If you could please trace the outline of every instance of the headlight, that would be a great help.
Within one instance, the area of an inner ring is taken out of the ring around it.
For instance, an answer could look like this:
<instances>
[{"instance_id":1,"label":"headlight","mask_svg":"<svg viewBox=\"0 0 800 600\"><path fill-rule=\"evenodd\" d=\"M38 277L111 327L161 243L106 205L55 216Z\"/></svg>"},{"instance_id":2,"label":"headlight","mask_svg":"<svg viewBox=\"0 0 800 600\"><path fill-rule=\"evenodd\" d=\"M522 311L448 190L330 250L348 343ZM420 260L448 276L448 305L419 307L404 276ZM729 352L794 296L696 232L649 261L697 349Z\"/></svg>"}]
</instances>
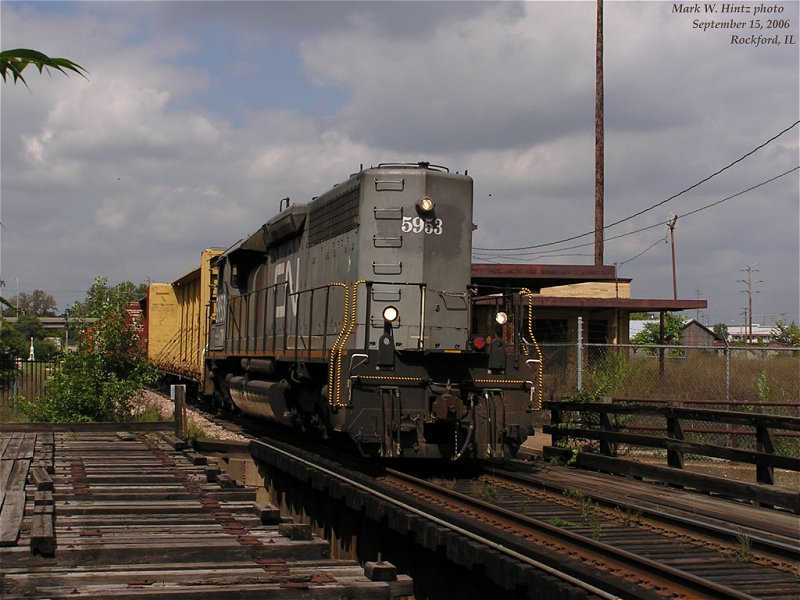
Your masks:
<instances>
[{"instance_id":1,"label":"headlight","mask_svg":"<svg viewBox=\"0 0 800 600\"><path fill-rule=\"evenodd\" d=\"M507 313L503 311L498 311L495 316L495 320L497 324L502 325L506 324L508 320L508 315Z\"/></svg>"},{"instance_id":2,"label":"headlight","mask_svg":"<svg viewBox=\"0 0 800 600\"><path fill-rule=\"evenodd\" d=\"M423 213L428 213L432 211L434 207L434 203L431 197L425 196L418 201L417 206L418 210Z\"/></svg>"},{"instance_id":3,"label":"headlight","mask_svg":"<svg viewBox=\"0 0 800 600\"><path fill-rule=\"evenodd\" d=\"M385 321L390 323L396 321L399 316L399 312L397 308L391 305L384 308L382 315Z\"/></svg>"}]
</instances>

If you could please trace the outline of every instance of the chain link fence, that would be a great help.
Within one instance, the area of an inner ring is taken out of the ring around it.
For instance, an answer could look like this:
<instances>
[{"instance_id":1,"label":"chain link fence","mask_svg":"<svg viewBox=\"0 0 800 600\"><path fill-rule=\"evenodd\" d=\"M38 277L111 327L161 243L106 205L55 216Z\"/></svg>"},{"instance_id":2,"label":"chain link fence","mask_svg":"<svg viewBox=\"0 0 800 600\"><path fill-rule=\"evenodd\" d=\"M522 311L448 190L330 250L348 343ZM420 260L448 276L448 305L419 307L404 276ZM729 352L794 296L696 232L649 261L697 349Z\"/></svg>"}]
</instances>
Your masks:
<instances>
[{"instance_id":1,"label":"chain link fence","mask_svg":"<svg viewBox=\"0 0 800 600\"><path fill-rule=\"evenodd\" d=\"M782 407L797 403L800 396L800 349L737 347L612 345L608 344L551 344L541 346L545 367L545 396L554 400L571 397L575 395L707 404L709 408L751 411L757 406L764 411L782 415Z\"/></svg>"}]
</instances>

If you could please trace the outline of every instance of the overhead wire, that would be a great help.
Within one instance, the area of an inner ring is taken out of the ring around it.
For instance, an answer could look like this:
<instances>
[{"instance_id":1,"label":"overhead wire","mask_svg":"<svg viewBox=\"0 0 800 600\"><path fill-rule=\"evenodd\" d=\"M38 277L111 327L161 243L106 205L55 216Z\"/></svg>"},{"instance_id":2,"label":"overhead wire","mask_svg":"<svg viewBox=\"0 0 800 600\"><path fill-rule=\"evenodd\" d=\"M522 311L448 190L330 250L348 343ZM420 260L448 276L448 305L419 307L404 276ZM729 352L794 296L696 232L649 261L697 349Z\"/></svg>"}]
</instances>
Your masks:
<instances>
[{"instance_id":1,"label":"overhead wire","mask_svg":"<svg viewBox=\"0 0 800 600\"><path fill-rule=\"evenodd\" d=\"M560 256L569 256L569 254L563 254L563 251L577 249L583 247L592 246L594 242L587 242L582 244L535 252L525 252L514 254L512 249L508 253L492 254L491 259L505 259L532 260L536 258ZM800 170L800 164L786 171L731 195L688 212L678 215L678 218L682 219L713 207L752 191L794 172ZM639 228L635 230L609 237L604 241L610 241L635 234L665 225L669 221L662 221L657 223ZM658 241L644 251L629 259L618 264L624 264L637 258L658 243ZM480 252L472 253L478 258L492 262L482 256Z\"/></svg>"},{"instance_id":2,"label":"overhead wire","mask_svg":"<svg viewBox=\"0 0 800 600\"><path fill-rule=\"evenodd\" d=\"M732 167L755 153L798 125L800 121L799 119L778 133L732 162L685 189L647 208L614 222L604 226L601 230L605 230L640 216L692 190ZM598 230L596 229L591 231L552 242L548 242L529 246L510 248L485 248L477 247L473 250L485 251L502 252L536 249L561 244L595 234Z\"/></svg>"},{"instance_id":3,"label":"overhead wire","mask_svg":"<svg viewBox=\"0 0 800 600\"><path fill-rule=\"evenodd\" d=\"M678 216L678 218L683 219L724 202L742 195L796 171L800 170L800 165L797 166L771 178L753 186L724 198ZM657 244L662 241L667 242L666 237L657 241L649 247L635 256L618 264L619 267L638 258ZM653 227L667 224L666 221L653 226Z\"/></svg>"}]
</instances>

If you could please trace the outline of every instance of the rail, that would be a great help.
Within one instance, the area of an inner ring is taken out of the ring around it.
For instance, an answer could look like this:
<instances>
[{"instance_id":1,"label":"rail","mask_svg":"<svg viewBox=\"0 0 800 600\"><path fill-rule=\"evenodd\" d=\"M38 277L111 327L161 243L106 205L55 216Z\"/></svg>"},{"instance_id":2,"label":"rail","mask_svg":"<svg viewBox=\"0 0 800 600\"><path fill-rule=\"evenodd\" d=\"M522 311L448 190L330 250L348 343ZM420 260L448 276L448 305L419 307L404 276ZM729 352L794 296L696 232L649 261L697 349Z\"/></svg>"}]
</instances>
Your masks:
<instances>
[{"instance_id":1,"label":"rail","mask_svg":"<svg viewBox=\"0 0 800 600\"><path fill-rule=\"evenodd\" d=\"M711 493L718 493L749 501L786 508L800 513L800 495L795 491L779 488L775 484L775 468L800 472L800 457L776 454L775 431L800 432L800 417L780 416L756 413L639 404L614 403L607 397L601 402L548 401L543 406L551 411L551 424L544 427L544 431L552 436L552 446L545 449L545 458L565 458L579 466L638 477L653 479L669 484L690 487ZM751 427L755 430L756 450L751 450L685 440L686 423L694 421ZM736 481L714 476L692 473L685 470L685 458L687 454L753 465L755 469L755 483ZM621 432L620 416L656 416L666 419L661 435ZM618 457L617 450L620 445L666 450L666 467ZM598 441L599 453L576 452L566 448L571 438Z\"/></svg>"}]
</instances>

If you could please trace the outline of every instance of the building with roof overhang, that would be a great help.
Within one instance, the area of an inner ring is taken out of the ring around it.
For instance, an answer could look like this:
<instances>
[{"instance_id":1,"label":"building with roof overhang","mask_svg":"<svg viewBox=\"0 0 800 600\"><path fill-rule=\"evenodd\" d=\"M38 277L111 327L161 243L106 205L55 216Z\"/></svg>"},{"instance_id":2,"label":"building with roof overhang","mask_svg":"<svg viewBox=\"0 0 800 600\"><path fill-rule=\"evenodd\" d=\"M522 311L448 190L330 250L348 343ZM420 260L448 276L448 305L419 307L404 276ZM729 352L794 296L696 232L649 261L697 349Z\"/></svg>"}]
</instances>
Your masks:
<instances>
[{"instance_id":1,"label":"building with roof overhang","mask_svg":"<svg viewBox=\"0 0 800 600\"><path fill-rule=\"evenodd\" d=\"M478 289L479 296L503 289L527 288L533 292L529 298L534 310L535 332L538 328L545 342L556 332L564 329L560 326L549 330L541 322L565 321L574 325L566 330L574 330L577 340L577 318L582 316L585 329L584 340L589 343L625 344L629 342L629 318L631 313L644 312L664 312L703 309L707 308L707 301L695 299L641 299L631 298L631 278L618 278L615 266L560 265L472 264L472 282ZM559 341L567 341L561 336L557 336Z\"/></svg>"},{"instance_id":2,"label":"building with roof overhang","mask_svg":"<svg viewBox=\"0 0 800 600\"><path fill-rule=\"evenodd\" d=\"M630 341L630 314L644 312L665 312L706 309L708 301L696 299L643 299L631 298L631 279L618 277L615 266L570 265L480 264L472 264L472 283L477 289L477 295L487 295L510 289L526 288L533 293L527 297L533 311L533 332L539 345L544 349L545 388L549 388L548 396L559 393L569 386L563 375L574 371L577 353L573 350L578 345L578 323L582 323L582 342L587 345L626 344Z\"/></svg>"}]
</instances>

